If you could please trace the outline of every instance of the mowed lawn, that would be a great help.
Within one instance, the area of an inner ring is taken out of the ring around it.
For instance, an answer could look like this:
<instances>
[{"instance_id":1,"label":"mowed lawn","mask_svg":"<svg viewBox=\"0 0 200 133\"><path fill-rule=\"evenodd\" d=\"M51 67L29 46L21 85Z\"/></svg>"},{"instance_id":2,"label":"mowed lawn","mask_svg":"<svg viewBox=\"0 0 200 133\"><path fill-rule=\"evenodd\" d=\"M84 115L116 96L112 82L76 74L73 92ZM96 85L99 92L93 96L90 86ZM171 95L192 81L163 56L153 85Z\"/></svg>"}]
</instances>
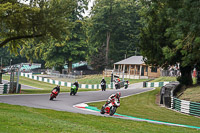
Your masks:
<instances>
[{"instance_id":1,"label":"mowed lawn","mask_svg":"<svg viewBox=\"0 0 200 133\"><path fill-rule=\"evenodd\" d=\"M56 85L48 83L35 80L25 77L21 76L19 78L19 83L25 85L31 86L43 89L44 90L33 89L35 90L27 89L22 89L21 92L23 94L40 93L50 93L51 90L55 87L56 87ZM70 92L70 88L69 87L61 86L61 92ZM81 89L80 87L79 91L97 91L100 89ZM5 80L9 80L10 77L7 75L3 75L3 79Z\"/></svg>"},{"instance_id":2,"label":"mowed lawn","mask_svg":"<svg viewBox=\"0 0 200 133\"><path fill-rule=\"evenodd\" d=\"M200 127L200 118L179 113L175 111L173 111L164 107L161 107L156 104L156 96L159 92L160 90L158 87L157 89L137 95L130 96L125 98L121 98L121 106L117 109L117 113L127 115L136 117L141 118L149 119L154 120L167 122L180 124L189 125ZM106 103L104 102L99 102L95 103L89 103L90 106L94 106L98 108L99 109L101 109L102 105Z\"/></svg>"},{"instance_id":3,"label":"mowed lawn","mask_svg":"<svg viewBox=\"0 0 200 133\"><path fill-rule=\"evenodd\" d=\"M102 75L89 75L82 78L78 79L76 79L80 84L100 84L100 83L102 79L103 78L105 79L107 84L110 84L111 80L111 77L103 77L104 76ZM123 80L128 80L130 84L141 82L147 81L149 79L126 79L126 78ZM61 78L51 78L51 79L63 81L68 82L72 81L67 79ZM121 77L120 79L122 80ZM75 79L73 80L75 81Z\"/></svg>"},{"instance_id":4,"label":"mowed lawn","mask_svg":"<svg viewBox=\"0 0 200 133\"><path fill-rule=\"evenodd\" d=\"M128 120L119 119L110 117L105 117L90 115L79 114L60 111L49 110L45 109L39 109L21 106L4 104L0 102L0 128L0 132L5 133L153 133L157 132L162 133L170 132L177 133L196 133L200 131L194 129L178 127L169 126L163 125L153 124L145 122L140 122Z\"/></svg>"},{"instance_id":5,"label":"mowed lawn","mask_svg":"<svg viewBox=\"0 0 200 133\"><path fill-rule=\"evenodd\" d=\"M159 132L164 133L168 132L179 133L192 133L199 132L199 130L187 128L162 125L153 124L145 122L140 122L128 120L119 119L110 117L105 117L72 113L61 111L57 111L45 109L39 109L21 106L4 104L0 102L0 132L5 133L11 133L15 132L24 133L34 132L42 133L40 132L51 133L59 132L81 133L85 132L90 133L103 133L101 132L110 133L120 133L124 132L137 133L152 133ZM200 119L192 116L189 116L178 113L159 106L155 104L156 94L160 93L158 88L156 90L124 98L121 99L121 107L117 109L117 113L124 114L136 117L163 121L181 124L196 126L200 126ZM98 107L100 109L105 102L98 103L92 103L89 105Z\"/></svg>"}]
</instances>

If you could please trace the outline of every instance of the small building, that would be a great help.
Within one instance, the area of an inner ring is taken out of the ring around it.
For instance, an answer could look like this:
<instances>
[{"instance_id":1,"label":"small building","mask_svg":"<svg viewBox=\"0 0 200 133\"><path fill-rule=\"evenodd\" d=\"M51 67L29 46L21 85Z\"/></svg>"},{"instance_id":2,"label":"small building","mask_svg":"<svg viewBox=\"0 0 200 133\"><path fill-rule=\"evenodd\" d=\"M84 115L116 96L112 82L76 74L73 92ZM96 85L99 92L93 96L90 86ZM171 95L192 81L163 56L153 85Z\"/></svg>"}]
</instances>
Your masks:
<instances>
[{"instance_id":1,"label":"small building","mask_svg":"<svg viewBox=\"0 0 200 133\"><path fill-rule=\"evenodd\" d=\"M150 66L146 65L144 61L143 60L143 56L132 56L128 58L115 63L114 64L113 74L120 77L121 79L123 76L123 71L124 73L124 78L135 79L144 79L155 78L160 77L160 68Z\"/></svg>"}]
</instances>

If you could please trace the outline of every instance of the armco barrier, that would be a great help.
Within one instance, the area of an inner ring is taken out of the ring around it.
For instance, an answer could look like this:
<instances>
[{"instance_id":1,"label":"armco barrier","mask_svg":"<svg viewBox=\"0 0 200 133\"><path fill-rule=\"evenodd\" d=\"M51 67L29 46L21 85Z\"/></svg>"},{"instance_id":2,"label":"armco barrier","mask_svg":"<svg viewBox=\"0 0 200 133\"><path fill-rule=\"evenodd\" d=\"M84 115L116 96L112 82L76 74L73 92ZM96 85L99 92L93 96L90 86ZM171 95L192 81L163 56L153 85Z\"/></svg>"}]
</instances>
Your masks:
<instances>
[{"instance_id":1,"label":"armco barrier","mask_svg":"<svg viewBox=\"0 0 200 133\"><path fill-rule=\"evenodd\" d=\"M71 87L73 83L69 82L60 81L56 80L54 80L47 78L41 77L36 75L32 75L32 73L21 73L21 77L22 76L32 79L37 80L42 82L46 82L52 84L64 86ZM92 85L84 84L79 84L79 88L92 89L101 89L101 85L99 84ZM110 88L114 85L107 84L106 87L106 88Z\"/></svg>"},{"instance_id":2,"label":"armco barrier","mask_svg":"<svg viewBox=\"0 0 200 133\"><path fill-rule=\"evenodd\" d=\"M200 116L200 103L192 102L184 100L181 100L177 98L172 97L171 100L171 108L183 113L190 114L188 115Z\"/></svg>"},{"instance_id":3,"label":"armco barrier","mask_svg":"<svg viewBox=\"0 0 200 133\"><path fill-rule=\"evenodd\" d=\"M7 94L9 91L9 85L5 84L0 84L0 94Z\"/></svg>"},{"instance_id":4,"label":"armco barrier","mask_svg":"<svg viewBox=\"0 0 200 133\"><path fill-rule=\"evenodd\" d=\"M161 87L171 82L146 82L146 86L144 87Z\"/></svg>"}]
</instances>

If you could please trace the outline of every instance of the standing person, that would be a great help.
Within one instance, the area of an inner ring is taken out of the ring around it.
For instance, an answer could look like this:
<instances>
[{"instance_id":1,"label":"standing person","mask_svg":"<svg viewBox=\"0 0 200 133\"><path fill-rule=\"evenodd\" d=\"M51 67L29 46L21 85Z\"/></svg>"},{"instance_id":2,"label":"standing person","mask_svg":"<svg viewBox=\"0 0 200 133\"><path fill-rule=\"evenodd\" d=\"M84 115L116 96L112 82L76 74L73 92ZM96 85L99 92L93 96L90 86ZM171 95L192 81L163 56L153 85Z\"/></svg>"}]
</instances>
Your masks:
<instances>
[{"instance_id":1,"label":"standing person","mask_svg":"<svg viewBox=\"0 0 200 133\"><path fill-rule=\"evenodd\" d=\"M107 90L106 89L106 82L104 78L102 78L101 83L102 92L103 91Z\"/></svg>"}]
</instances>

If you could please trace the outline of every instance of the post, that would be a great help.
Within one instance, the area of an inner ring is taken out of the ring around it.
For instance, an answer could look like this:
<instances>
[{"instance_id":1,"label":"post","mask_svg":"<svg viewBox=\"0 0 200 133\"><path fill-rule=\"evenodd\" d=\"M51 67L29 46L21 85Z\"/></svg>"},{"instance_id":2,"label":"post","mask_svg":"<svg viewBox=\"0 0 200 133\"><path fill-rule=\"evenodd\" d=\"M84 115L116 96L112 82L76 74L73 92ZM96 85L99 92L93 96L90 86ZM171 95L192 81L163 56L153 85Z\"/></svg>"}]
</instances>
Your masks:
<instances>
[{"instance_id":1,"label":"post","mask_svg":"<svg viewBox=\"0 0 200 133\"><path fill-rule=\"evenodd\" d=\"M140 65L139 77L140 80L141 77L141 73L142 65Z\"/></svg>"},{"instance_id":2,"label":"post","mask_svg":"<svg viewBox=\"0 0 200 133\"><path fill-rule=\"evenodd\" d=\"M130 73L131 65L129 65L129 80L130 78Z\"/></svg>"},{"instance_id":3,"label":"post","mask_svg":"<svg viewBox=\"0 0 200 133\"><path fill-rule=\"evenodd\" d=\"M11 65L12 59L10 59L10 68L11 70Z\"/></svg>"},{"instance_id":4,"label":"post","mask_svg":"<svg viewBox=\"0 0 200 133\"><path fill-rule=\"evenodd\" d=\"M2 68L2 56L1 58L1 70Z\"/></svg>"},{"instance_id":5,"label":"post","mask_svg":"<svg viewBox=\"0 0 200 133\"><path fill-rule=\"evenodd\" d=\"M17 81L16 92L17 93L18 93L19 85L19 78L21 66L21 63L18 69Z\"/></svg>"},{"instance_id":6,"label":"post","mask_svg":"<svg viewBox=\"0 0 200 133\"><path fill-rule=\"evenodd\" d=\"M125 63L123 67L123 72L122 79L124 82L124 77L125 67Z\"/></svg>"},{"instance_id":7,"label":"post","mask_svg":"<svg viewBox=\"0 0 200 133\"><path fill-rule=\"evenodd\" d=\"M134 67L134 77L135 79L136 71L136 64Z\"/></svg>"}]
</instances>

